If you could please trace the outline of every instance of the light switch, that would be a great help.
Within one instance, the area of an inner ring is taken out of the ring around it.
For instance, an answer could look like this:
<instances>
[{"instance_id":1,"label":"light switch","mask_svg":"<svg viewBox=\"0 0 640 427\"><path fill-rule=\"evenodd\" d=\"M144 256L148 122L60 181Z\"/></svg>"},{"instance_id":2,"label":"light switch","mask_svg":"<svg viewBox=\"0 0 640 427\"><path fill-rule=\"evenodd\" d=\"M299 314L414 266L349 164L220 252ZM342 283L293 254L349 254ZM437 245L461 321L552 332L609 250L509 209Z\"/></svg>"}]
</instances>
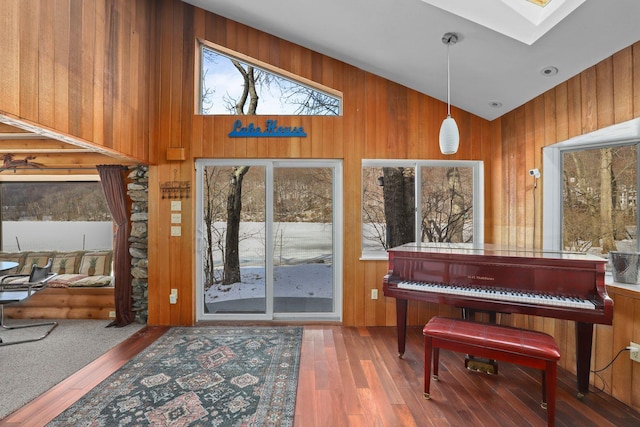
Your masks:
<instances>
[{"instance_id":1,"label":"light switch","mask_svg":"<svg viewBox=\"0 0 640 427\"><path fill-rule=\"evenodd\" d=\"M181 222L181 214L177 213L172 213L171 216L171 223L174 224L180 224Z\"/></svg>"},{"instance_id":2,"label":"light switch","mask_svg":"<svg viewBox=\"0 0 640 427\"><path fill-rule=\"evenodd\" d=\"M181 227L179 226L171 226L171 236L181 236Z\"/></svg>"},{"instance_id":3,"label":"light switch","mask_svg":"<svg viewBox=\"0 0 640 427\"><path fill-rule=\"evenodd\" d=\"M171 201L171 211L180 211L181 209L181 201Z\"/></svg>"}]
</instances>

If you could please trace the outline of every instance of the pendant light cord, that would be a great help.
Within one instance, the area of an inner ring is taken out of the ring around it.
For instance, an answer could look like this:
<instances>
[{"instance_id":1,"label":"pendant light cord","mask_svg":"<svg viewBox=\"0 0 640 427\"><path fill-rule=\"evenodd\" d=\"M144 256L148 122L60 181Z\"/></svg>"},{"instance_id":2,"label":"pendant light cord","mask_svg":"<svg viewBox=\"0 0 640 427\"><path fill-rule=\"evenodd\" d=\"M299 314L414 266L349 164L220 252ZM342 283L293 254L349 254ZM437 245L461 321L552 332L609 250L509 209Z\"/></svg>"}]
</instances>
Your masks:
<instances>
[{"instance_id":1,"label":"pendant light cord","mask_svg":"<svg viewBox=\"0 0 640 427\"><path fill-rule=\"evenodd\" d=\"M450 47L450 40L447 44L447 105L448 103L447 115L449 118L450 114L450 57L449 53Z\"/></svg>"},{"instance_id":2,"label":"pendant light cord","mask_svg":"<svg viewBox=\"0 0 640 427\"><path fill-rule=\"evenodd\" d=\"M440 41L447 45L447 114L450 118L450 57L450 45L458 43L458 35L455 33L445 33Z\"/></svg>"}]
</instances>

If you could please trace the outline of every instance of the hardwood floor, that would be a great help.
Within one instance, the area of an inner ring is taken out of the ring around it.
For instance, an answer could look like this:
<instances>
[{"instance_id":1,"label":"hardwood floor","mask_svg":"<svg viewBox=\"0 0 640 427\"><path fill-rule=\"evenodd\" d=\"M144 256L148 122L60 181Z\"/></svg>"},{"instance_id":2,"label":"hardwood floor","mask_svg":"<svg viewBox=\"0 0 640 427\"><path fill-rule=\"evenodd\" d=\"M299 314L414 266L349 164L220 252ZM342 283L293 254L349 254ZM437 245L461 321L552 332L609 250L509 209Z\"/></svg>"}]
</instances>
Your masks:
<instances>
[{"instance_id":1,"label":"hardwood floor","mask_svg":"<svg viewBox=\"0 0 640 427\"><path fill-rule=\"evenodd\" d=\"M541 426L546 425L546 413L540 406L541 387L539 371L504 363L500 363L498 375L493 376L467 371L464 367L464 355L441 351L440 381L432 384L432 399L428 401L422 397L423 377L423 345L421 328L409 328L405 355L402 360L397 357L395 328L385 327L350 328L332 325L306 325L304 330L295 415L295 427L330 426ZM167 327L149 327L142 330L89 365L17 411L0 420L0 426L43 426L165 332ZM582 400L576 399L575 376L560 369L558 386L556 426L640 426L640 414L605 394L592 391Z\"/></svg>"}]
</instances>

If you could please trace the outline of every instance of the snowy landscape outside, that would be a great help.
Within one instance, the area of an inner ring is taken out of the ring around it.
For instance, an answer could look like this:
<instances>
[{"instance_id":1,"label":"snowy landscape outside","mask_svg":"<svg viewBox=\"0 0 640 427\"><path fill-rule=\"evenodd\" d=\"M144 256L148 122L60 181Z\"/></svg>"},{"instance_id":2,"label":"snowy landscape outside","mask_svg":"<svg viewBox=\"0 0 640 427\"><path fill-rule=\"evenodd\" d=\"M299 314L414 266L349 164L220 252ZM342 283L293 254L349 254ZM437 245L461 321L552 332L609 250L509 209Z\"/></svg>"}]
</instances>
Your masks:
<instances>
[{"instance_id":1,"label":"snowy landscape outside","mask_svg":"<svg viewBox=\"0 0 640 427\"><path fill-rule=\"evenodd\" d=\"M333 298L332 225L323 223L275 223L273 227L275 237L273 250L274 266L274 297ZM265 254L264 223L244 222L241 225L241 236L239 249L241 262L241 283L236 283L227 288L215 284L205 289L205 303L210 303L249 298L265 298L265 277L264 258ZM215 260L221 273L221 254L217 251ZM225 231L226 223L215 223L216 229Z\"/></svg>"},{"instance_id":2,"label":"snowy landscape outside","mask_svg":"<svg viewBox=\"0 0 640 427\"><path fill-rule=\"evenodd\" d=\"M112 245L114 232L113 223L108 221L2 221L2 252L39 251L51 250L59 251L96 250L111 249Z\"/></svg>"}]
</instances>

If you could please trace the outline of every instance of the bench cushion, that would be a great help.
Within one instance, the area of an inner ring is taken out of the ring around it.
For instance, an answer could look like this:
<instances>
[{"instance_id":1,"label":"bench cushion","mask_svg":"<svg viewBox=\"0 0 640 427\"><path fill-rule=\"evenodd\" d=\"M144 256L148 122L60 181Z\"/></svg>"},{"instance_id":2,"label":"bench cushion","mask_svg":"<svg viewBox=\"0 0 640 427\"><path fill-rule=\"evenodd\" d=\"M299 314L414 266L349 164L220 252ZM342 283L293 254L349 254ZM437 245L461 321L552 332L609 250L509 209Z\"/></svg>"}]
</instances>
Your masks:
<instances>
[{"instance_id":1,"label":"bench cushion","mask_svg":"<svg viewBox=\"0 0 640 427\"><path fill-rule=\"evenodd\" d=\"M422 334L442 339L510 353L530 356L550 360L560 360L560 353L558 347L553 337L545 333L511 327L443 317L434 317L424 327Z\"/></svg>"}]
</instances>

